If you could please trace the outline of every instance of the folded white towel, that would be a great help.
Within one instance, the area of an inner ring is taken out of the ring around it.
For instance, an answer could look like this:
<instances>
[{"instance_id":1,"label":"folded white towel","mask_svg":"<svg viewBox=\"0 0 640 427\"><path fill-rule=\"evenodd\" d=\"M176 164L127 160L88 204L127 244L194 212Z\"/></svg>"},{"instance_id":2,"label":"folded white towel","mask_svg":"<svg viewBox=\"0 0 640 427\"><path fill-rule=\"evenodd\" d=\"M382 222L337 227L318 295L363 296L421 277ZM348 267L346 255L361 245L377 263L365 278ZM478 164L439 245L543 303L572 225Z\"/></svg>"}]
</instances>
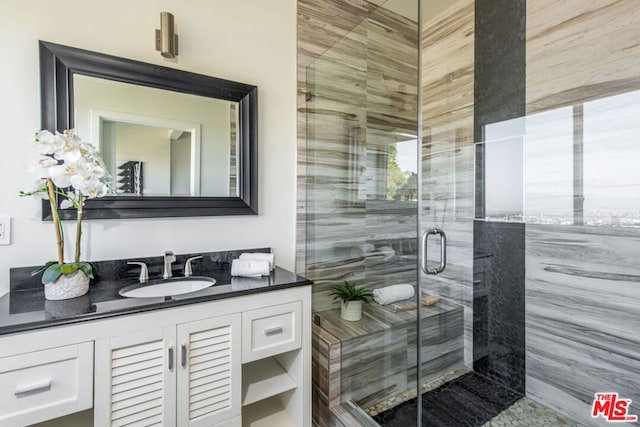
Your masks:
<instances>
[{"instance_id":1,"label":"folded white towel","mask_svg":"<svg viewBox=\"0 0 640 427\"><path fill-rule=\"evenodd\" d=\"M236 259L232 261L231 274L233 276L266 276L270 274L270 265L268 260L240 259Z\"/></svg>"},{"instance_id":2,"label":"folded white towel","mask_svg":"<svg viewBox=\"0 0 640 427\"><path fill-rule=\"evenodd\" d=\"M239 258L241 259L256 260L265 260L269 261L270 269L272 271L275 267L275 255L271 253L242 253Z\"/></svg>"},{"instance_id":3,"label":"folded white towel","mask_svg":"<svg viewBox=\"0 0 640 427\"><path fill-rule=\"evenodd\" d=\"M410 284L397 284L399 285L394 285L376 289L373 290L373 298L376 303L383 305L385 305L414 297L415 293L414 286Z\"/></svg>"}]
</instances>

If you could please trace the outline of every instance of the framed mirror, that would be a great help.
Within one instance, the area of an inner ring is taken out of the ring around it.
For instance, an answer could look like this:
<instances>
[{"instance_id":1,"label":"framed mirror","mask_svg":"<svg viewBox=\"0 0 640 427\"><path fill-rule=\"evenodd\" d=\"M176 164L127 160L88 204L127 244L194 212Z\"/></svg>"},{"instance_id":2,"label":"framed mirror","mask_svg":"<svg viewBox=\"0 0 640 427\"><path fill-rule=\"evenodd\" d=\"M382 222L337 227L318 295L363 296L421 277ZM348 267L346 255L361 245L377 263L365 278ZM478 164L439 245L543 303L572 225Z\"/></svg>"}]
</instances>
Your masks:
<instances>
[{"instance_id":1,"label":"framed mirror","mask_svg":"<svg viewBox=\"0 0 640 427\"><path fill-rule=\"evenodd\" d=\"M40 41L41 116L42 128L52 131L74 128L81 137L97 146L115 182L116 195L87 201L84 212L87 219L168 217L234 215L256 215L258 209L257 154L257 87L250 85L46 42ZM74 219L76 210L60 210L63 219ZM49 204L43 202L43 219L52 219Z\"/></svg>"}]
</instances>

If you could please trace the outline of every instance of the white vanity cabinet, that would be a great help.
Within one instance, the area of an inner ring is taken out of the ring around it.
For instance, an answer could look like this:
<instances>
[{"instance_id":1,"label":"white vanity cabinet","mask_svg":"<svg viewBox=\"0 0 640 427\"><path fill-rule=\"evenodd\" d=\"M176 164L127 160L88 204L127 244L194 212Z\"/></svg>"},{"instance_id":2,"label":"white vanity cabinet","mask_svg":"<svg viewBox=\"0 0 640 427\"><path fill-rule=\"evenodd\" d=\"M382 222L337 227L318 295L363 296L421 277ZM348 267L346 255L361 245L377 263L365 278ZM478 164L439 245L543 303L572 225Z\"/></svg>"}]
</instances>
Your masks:
<instances>
[{"instance_id":1,"label":"white vanity cabinet","mask_svg":"<svg viewBox=\"0 0 640 427\"><path fill-rule=\"evenodd\" d=\"M154 425L189 427L212 426L240 415L241 371L240 354L241 314L233 314L153 329L130 335L120 335L96 341L95 350L96 369L95 378L95 426Z\"/></svg>"},{"instance_id":2,"label":"white vanity cabinet","mask_svg":"<svg viewBox=\"0 0 640 427\"><path fill-rule=\"evenodd\" d=\"M83 343L51 348L0 358L0 426L22 426L87 409L92 407L93 365L93 342Z\"/></svg>"},{"instance_id":3,"label":"white vanity cabinet","mask_svg":"<svg viewBox=\"0 0 640 427\"><path fill-rule=\"evenodd\" d=\"M306 285L236 297L150 310L140 313L104 317L63 326L35 329L29 332L0 335L0 425L20 427L78 412L93 407L94 425L98 427L108 426L251 427L311 427L311 287Z\"/></svg>"}]
</instances>

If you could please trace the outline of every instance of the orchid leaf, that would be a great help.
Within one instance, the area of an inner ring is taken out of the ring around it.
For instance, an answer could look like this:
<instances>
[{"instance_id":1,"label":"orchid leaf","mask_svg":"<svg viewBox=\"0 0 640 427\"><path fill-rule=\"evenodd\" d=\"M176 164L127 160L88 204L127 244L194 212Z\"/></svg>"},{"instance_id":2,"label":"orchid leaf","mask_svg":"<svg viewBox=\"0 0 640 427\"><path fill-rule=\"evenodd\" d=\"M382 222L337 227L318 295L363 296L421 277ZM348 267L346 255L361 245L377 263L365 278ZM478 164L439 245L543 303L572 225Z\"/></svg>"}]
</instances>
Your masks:
<instances>
[{"instance_id":1,"label":"orchid leaf","mask_svg":"<svg viewBox=\"0 0 640 427\"><path fill-rule=\"evenodd\" d=\"M32 277L37 275L48 268L51 265L56 263L56 261L50 261L46 263L46 264L31 272L30 274Z\"/></svg>"},{"instance_id":2,"label":"orchid leaf","mask_svg":"<svg viewBox=\"0 0 640 427\"><path fill-rule=\"evenodd\" d=\"M52 283L56 281L62 274L62 266L57 263L53 263L46 268L42 277L42 284Z\"/></svg>"},{"instance_id":3,"label":"orchid leaf","mask_svg":"<svg viewBox=\"0 0 640 427\"><path fill-rule=\"evenodd\" d=\"M66 275L71 274L78 270L78 267L73 264L63 264L60 270L63 275Z\"/></svg>"},{"instance_id":4,"label":"orchid leaf","mask_svg":"<svg viewBox=\"0 0 640 427\"><path fill-rule=\"evenodd\" d=\"M76 267L76 269L82 270L85 274L85 275L91 279L95 278L94 277L94 270L93 265L87 262L78 262L76 263L71 264Z\"/></svg>"},{"instance_id":5,"label":"orchid leaf","mask_svg":"<svg viewBox=\"0 0 640 427\"><path fill-rule=\"evenodd\" d=\"M46 266L38 270L39 273L44 268L44 273L42 277L42 282L43 284L55 282L62 275L66 275L71 274L79 270L83 271L84 274L92 280L94 277L94 268L89 262L83 262L67 263L61 265L55 262L50 262Z\"/></svg>"}]
</instances>

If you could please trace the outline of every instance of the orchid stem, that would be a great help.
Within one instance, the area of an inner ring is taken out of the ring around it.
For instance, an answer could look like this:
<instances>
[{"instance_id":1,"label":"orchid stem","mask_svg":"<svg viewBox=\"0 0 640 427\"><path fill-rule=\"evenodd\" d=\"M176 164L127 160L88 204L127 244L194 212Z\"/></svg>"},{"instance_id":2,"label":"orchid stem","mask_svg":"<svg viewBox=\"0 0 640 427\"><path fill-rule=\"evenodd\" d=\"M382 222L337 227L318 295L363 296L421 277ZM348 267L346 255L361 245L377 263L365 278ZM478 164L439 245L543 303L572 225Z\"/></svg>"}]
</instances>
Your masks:
<instances>
[{"instance_id":1,"label":"orchid stem","mask_svg":"<svg viewBox=\"0 0 640 427\"><path fill-rule=\"evenodd\" d=\"M64 245L62 225L60 219L57 205L55 188L52 180L48 178L47 183L47 192L50 203L54 225L54 229L56 234L58 262L59 265L63 265L64 261Z\"/></svg>"},{"instance_id":2,"label":"orchid stem","mask_svg":"<svg viewBox=\"0 0 640 427\"><path fill-rule=\"evenodd\" d=\"M78 263L80 260L80 255L81 251L80 246L82 231L83 207L83 203L82 196L80 196L80 200L77 209L76 232L75 258L75 262Z\"/></svg>"}]
</instances>

